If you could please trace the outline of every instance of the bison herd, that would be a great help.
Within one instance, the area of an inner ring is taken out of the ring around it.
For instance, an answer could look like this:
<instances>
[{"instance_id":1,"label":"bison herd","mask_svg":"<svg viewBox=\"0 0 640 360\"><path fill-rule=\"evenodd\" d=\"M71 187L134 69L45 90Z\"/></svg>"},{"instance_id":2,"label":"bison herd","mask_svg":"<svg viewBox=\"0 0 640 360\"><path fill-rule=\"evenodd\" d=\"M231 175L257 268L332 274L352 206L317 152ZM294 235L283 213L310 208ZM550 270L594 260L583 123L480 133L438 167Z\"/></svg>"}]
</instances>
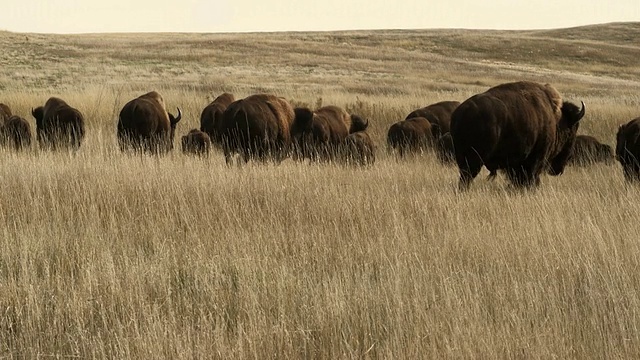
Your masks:
<instances>
[{"instance_id":1,"label":"bison herd","mask_svg":"<svg viewBox=\"0 0 640 360\"><path fill-rule=\"evenodd\" d=\"M560 175L567 164L586 165L598 162L613 163L614 150L591 136L576 134L586 110L583 102L578 106L564 100L552 85L521 81L495 86L462 102L443 101L415 110L388 128L387 147L401 159L412 153L433 152L442 163L456 163L460 174L458 186L462 191L468 188L483 166L489 170L492 179L501 171L514 187L533 188L539 186L541 174ZM214 146L222 150L228 165L236 154L244 163L250 160L279 162L288 157L308 161L350 163L363 166L374 164L376 147L367 131L370 122L337 106L325 106L314 110L304 107L294 108L285 98L260 93L239 100L227 92L215 99L202 110L199 129L193 129L181 138L182 152L206 156ZM158 92L152 91L129 101L120 111L117 126L118 143L121 150L157 154L172 151L177 125L183 116L179 107L175 116L166 109L164 99ZM78 150L85 135L85 121L82 113L59 98L51 97L45 104L32 110L36 123L36 137L41 148ZM640 117L618 127L615 158L622 164L625 180L640 183ZM30 148L33 135L28 121L13 114L8 106L0 103L0 139L3 145L17 149Z\"/></svg>"}]
</instances>

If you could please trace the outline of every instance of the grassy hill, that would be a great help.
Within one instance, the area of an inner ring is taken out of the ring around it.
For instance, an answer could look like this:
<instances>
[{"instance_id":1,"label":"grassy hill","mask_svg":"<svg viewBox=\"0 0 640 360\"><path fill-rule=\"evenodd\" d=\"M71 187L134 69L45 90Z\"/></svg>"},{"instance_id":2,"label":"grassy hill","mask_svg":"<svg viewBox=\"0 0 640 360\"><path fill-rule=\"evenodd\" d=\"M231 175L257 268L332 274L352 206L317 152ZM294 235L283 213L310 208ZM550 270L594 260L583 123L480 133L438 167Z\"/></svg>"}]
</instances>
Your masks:
<instances>
[{"instance_id":1,"label":"grassy hill","mask_svg":"<svg viewBox=\"0 0 640 360\"><path fill-rule=\"evenodd\" d=\"M29 111L53 95L64 98L87 117L87 137L78 154L0 149L0 357L165 358L583 358L637 358L640 354L640 273L639 242L640 188L625 185L619 164L569 168L561 177L544 176L540 189L530 192L512 191L500 177L493 183L478 177L467 194L456 193L457 168L439 164L431 153L401 162L384 150L387 127L416 108L441 100L463 100L498 83L526 79L554 84L567 100L586 102L587 112L580 130L613 145L618 125L640 115L639 23L617 23L567 29L528 31L418 30L243 34L108 34L59 35L0 33L0 101L34 123ZM205 160L185 156L177 149L161 158L120 154L114 139L119 110L130 99L154 88L162 93L170 108L181 107L184 115L176 136L198 126L200 111L215 96L227 90L240 97L257 92L273 92L298 105L337 104L370 119L372 137L379 146L376 165L365 169L295 162L226 167L219 151Z\"/></svg>"}]
</instances>

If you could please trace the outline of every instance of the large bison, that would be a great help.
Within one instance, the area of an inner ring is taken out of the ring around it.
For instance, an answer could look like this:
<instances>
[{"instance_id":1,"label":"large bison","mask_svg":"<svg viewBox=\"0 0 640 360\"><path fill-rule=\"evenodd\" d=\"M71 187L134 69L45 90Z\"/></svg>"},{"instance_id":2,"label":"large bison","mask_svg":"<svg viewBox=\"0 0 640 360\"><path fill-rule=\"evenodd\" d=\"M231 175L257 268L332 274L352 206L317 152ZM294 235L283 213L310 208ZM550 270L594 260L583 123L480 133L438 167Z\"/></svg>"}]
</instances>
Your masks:
<instances>
[{"instance_id":1,"label":"large bison","mask_svg":"<svg viewBox=\"0 0 640 360\"><path fill-rule=\"evenodd\" d=\"M362 166L373 165L375 161L375 146L369 134L365 131L358 131L348 135L344 140L343 153L345 157L345 161L349 164L353 164Z\"/></svg>"},{"instance_id":2,"label":"large bison","mask_svg":"<svg viewBox=\"0 0 640 360\"><path fill-rule=\"evenodd\" d=\"M586 135L578 135L575 140L573 150L568 163L572 165L584 166L602 162L606 164L612 164L614 159L614 153L612 147L608 145L599 142L595 137Z\"/></svg>"},{"instance_id":3,"label":"large bison","mask_svg":"<svg viewBox=\"0 0 640 360\"><path fill-rule=\"evenodd\" d=\"M497 170L504 170L513 186L529 188L538 186L541 174L546 168L551 175L558 175L562 173L572 150L580 120L585 114L584 102L580 108L564 100L553 86L524 81L499 85L466 100L453 112L451 123L451 133L455 149L456 159L460 172L459 189L467 189L484 164L493 174Z\"/></svg>"},{"instance_id":4,"label":"large bison","mask_svg":"<svg viewBox=\"0 0 640 360\"><path fill-rule=\"evenodd\" d=\"M414 117L394 123L390 127L387 134L387 144L390 149L395 149L401 158L410 153L420 153L432 148L435 141L438 137L440 133L439 125L431 123L427 118L421 117Z\"/></svg>"},{"instance_id":5,"label":"large bison","mask_svg":"<svg viewBox=\"0 0 640 360\"><path fill-rule=\"evenodd\" d=\"M0 136L1 136L3 145L18 150L30 147L32 142L32 133L30 124L27 120L18 116L14 115L4 122L4 123L0 129Z\"/></svg>"},{"instance_id":6,"label":"large bison","mask_svg":"<svg viewBox=\"0 0 640 360\"><path fill-rule=\"evenodd\" d=\"M409 119L419 117L426 118L431 123L437 126L439 133L436 135L439 136L450 131L450 126L451 116L454 111L461 103L457 101L444 101L435 103L419 109L415 110L405 117L405 119Z\"/></svg>"},{"instance_id":7,"label":"large bison","mask_svg":"<svg viewBox=\"0 0 640 360\"><path fill-rule=\"evenodd\" d=\"M125 104L120 112L117 127L117 135L121 151L132 149L136 151L144 151L152 153L165 153L173 149L176 125L181 119L182 115L179 107L177 117L166 111L164 100L160 94L155 91L151 91L132 100Z\"/></svg>"},{"instance_id":8,"label":"large bison","mask_svg":"<svg viewBox=\"0 0 640 360\"><path fill-rule=\"evenodd\" d=\"M337 106L330 105L322 107L314 111L307 108L295 108L295 119L291 128L291 135L296 149L296 153L299 157L306 158L313 160L323 160L327 161L336 160L342 150L341 149L345 139L349 134L365 130L368 126L368 122L356 115L351 115L341 108Z\"/></svg>"},{"instance_id":9,"label":"large bison","mask_svg":"<svg viewBox=\"0 0 640 360\"><path fill-rule=\"evenodd\" d=\"M182 151L186 154L192 154L202 156L208 155L211 146L211 142L210 138L208 134L200 130L196 129L192 129L189 133L181 138Z\"/></svg>"},{"instance_id":10,"label":"large bison","mask_svg":"<svg viewBox=\"0 0 640 360\"><path fill-rule=\"evenodd\" d=\"M219 128L221 141L227 164L230 164L233 154L240 154L246 162L252 159L264 161L268 159L272 159L278 162L289 155L291 142L290 129L295 115L292 106L283 98L267 94L257 94L234 102L225 110Z\"/></svg>"},{"instance_id":11,"label":"large bison","mask_svg":"<svg viewBox=\"0 0 640 360\"><path fill-rule=\"evenodd\" d=\"M223 93L216 98L203 109L200 119L200 130L208 135L213 142L218 144L220 143L220 139L218 127L222 120L223 113L229 105L235 101L234 95L227 93Z\"/></svg>"},{"instance_id":12,"label":"large bison","mask_svg":"<svg viewBox=\"0 0 640 360\"><path fill-rule=\"evenodd\" d=\"M620 126L617 133L616 150L616 158L622 165L625 179L629 182L640 182L640 118L636 118L627 123Z\"/></svg>"},{"instance_id":13,"label":"large bison","mask_svg":"<svg viewBox=\"0 0 640 360\"><path fill-rule=\"evenodd\" d=\"M50 97L45 104L32 110L32 114L36 120L36 131L39 144L43 148L55 150L59 148L76 150L80 147L85 135L85 122L83 114L75 108L70 106L62 99L55 97Z\"/></svg>"}]
</instances>

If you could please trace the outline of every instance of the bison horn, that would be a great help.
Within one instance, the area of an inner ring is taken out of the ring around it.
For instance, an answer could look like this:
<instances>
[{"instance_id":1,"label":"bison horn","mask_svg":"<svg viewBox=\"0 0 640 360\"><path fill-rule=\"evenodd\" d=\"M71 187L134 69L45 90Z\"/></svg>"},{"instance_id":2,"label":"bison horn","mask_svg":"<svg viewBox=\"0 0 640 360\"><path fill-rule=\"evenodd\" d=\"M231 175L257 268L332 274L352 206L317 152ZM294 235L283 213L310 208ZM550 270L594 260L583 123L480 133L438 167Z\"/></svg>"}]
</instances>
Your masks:
<instances>
[{"instance_id":1,"label":"bison horn","mask_svg":"<svg viewBox=\"0 0 640 360\"><path fill-rule=\"evenodd\" d=\"M175 119L175 121L176 123L180 121L182 116L180 108L178 107L177 109L178 113Z\"/></svg>"},{"instance_id":2,"label":"bison horn","mask_svg":"<svg viewBox=\"0 0 640 360\"><path fill-rule=\"evenodd\" d=\"M578 119L580 119L585 115L585 111L586 111L585 105L583 101L581 101L581 109L578 115Z\"/></svg>"}]
</instances>

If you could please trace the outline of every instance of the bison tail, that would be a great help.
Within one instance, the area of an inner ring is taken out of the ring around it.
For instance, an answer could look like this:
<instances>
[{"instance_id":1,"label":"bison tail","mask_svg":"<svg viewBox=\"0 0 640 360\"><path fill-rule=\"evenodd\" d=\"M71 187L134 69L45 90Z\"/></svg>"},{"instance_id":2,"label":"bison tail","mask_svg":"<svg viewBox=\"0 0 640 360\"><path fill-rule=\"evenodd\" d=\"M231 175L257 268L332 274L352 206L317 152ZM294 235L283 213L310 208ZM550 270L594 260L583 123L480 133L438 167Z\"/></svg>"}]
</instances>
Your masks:
<instances>
[{"instance_id":1,"label":"bison tail","mask_svg":"<svg viewBox=\"0 0 640 360\"><path fill-rule=\"evenodd\" d=\"M368 121L361 118L360 116L351 114L353 115L349 116L351 117L351 124L350 128L349 133L353 133L366 130L368 127L369 123Z\"/></svg>"}]
</instances>

